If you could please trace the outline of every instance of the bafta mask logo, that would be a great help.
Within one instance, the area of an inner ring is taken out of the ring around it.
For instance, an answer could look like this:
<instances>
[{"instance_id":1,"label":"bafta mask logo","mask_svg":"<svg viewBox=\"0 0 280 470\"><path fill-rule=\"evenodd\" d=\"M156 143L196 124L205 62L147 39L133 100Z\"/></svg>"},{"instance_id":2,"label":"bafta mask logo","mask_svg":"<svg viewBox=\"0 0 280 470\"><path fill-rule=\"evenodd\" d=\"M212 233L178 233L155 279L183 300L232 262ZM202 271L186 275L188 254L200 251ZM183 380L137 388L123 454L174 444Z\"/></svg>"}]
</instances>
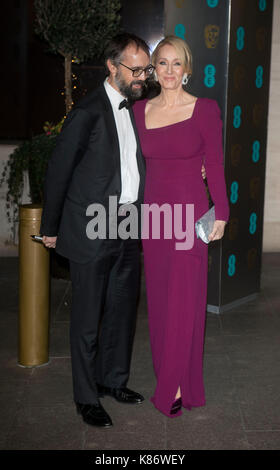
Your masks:
<instances>
[{"instance_id":1,"label":"bafta mask logo","mask_svg":"<svg viewBox=\"0 0 280 470\"><path fill-rule=\"evenodd\" d=\"M185 0L175 0L176 7L178 8L182 8L183 5Z\"/></svg>"},{"instance_id":2,"label":"bafta mask logo","mask_svg":"<svg viewBox=\"0 0 280 470\"><path fill-rule=\"evenodd\" d=\"M245 67L241 65L239 65L235 68L234 73L233 79L234 81L234 88L238 91L240 91L243 87L245 83L246 73Z\"/></svg>"},{"instance_id":3,"label":"bafta mask logo","mask_svg":"<svg viewBox=\"0 0 280 470\"><path fill-rule=\"evenodd\" d=\"M255 268L256 267L257 255L257 249L255 248L250 248L252 249L248 250L247 257L247 263L248 267L250 270Z\"/></svg>"},{"instance_id":4,"label":"bafta mask logo","mask_svg":"<svg viewBox=\"0 0 280 470\"><path fill-rule=\"evenodd\" d=\"M205 43L207 48L212 49L216 48L218 43L219 38L219 34L220 30L219 26L215 25L206 25L205 29L204 30Z\"/></svg>"},{"instance_id":5,"label":"bafta mask logo","mask_svg":"<svg viewBox=\"0 0 280 470\"><path fill-rule=\"evenodd\" d=\"M255 104L253 108L253 122L256 127L258 127L261 123L263 116L263 105L261 104Z\"/></svg>"},{"instance_id":6,"label":"bafta mask logo","mask_svg":"<svg viewBox=\"0 0 280 470\"><path fill-rule=\"evenodd\" d=\"M220 0L207 0L207 3L209 7L214 8L218 5L219 1Z\"/></svg>"},{"instance_id":7,"label":"bafta mask logo","mask_svg":"<svg viewBox=\"0 0 280 470\"><path fill-rule=\"evenodd\" d=\"M260 181L261 183L260 177L254 177L250 179L250 197L253 199L257 199L259 195L260 191Z\"/></svg>"},{"instance_id":8,"label":"bafta mask logo","mask_svg":"<svg viewBox=\"0 0 280 470\"><path fill-rule=\"evenodd\" d=\"M237 166L239 165L241 155L242 147L240 144L235 144L231 146L231 161L232 165L236 167Z\"/></svg>"},{"instance_id":9,"label":"bafta mask logo","mask_svg":"<svg viewBox=\"0 0 280 470\"><path fill-rule=\"evenodd\" d=\"M182 24L177 24L174 31L176 36L184 40L185 40L186 29L184 25Z\"/></svg>"},{"instance_id":10,"label":"bafta mask logo","mask_svg":"<svg viewBox=\"0 0 280 470\"><path fill-rule=\"evenodd\" d=\"M236 239L238 235L238 226L239 220L236 216L235 218L231 218L229 221L228 230L228 239L232 241Z\"/></svg>"},{"instance_id":11,"label":"bafta mask logo","mask_svg":"<svg viewBox=\"0 0 280 470\"><path fill-rule=\"evenodd\" d=\"M260 52L264 51L266 44L266 33L267 31L265 27L261 26L256 31L256 43L258 51Z\"/></svg>"}]
</instances>

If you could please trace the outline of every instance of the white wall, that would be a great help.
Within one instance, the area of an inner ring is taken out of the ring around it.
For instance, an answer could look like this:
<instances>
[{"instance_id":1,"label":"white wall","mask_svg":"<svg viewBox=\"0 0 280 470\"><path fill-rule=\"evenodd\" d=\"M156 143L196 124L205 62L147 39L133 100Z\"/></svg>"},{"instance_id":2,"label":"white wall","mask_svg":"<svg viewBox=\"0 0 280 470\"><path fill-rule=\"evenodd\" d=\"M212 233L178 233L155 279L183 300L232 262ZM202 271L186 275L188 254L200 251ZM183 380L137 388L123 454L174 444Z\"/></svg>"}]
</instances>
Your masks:
<instances>
[{"instance_id":1,"label":"white wall","mask_svg":"<svg viewBox=\"0 0 280 470\"><path fill-rule=\"evenodd\" d=\"M0 185L0 256L17 256L18 252L18 245L17 247L18 236L17 229L15 235L11 230L11 226L8 221L6 213L6 194L8 189L7 184L2 184L4 185ZM0 145L0 180L2 177L2 173L6 162L7 162L9 155L13 152L16 147L15 145ZM28 180L26 175L24 182L24 189L21 201L21 203L29 203L30 199L28 193L28 189L29 185Z\"/></svg>"},{"instance_id":2,"label":"white wall","mask_svg":"<svg viewBox=\"0 0 280 470\"><path fill-rule=\"evenodd\" d=\"M12 236L10 230L10 226L8 223L6 213L6 199L7 185L0 185L0 256L7 256L10 254L16 254L16 250L13 246L12 240ZM0 179L1 179L4 166L7 160L9 155L16 147L12 145L0 145Z\"/></svg>"}]
</instances>

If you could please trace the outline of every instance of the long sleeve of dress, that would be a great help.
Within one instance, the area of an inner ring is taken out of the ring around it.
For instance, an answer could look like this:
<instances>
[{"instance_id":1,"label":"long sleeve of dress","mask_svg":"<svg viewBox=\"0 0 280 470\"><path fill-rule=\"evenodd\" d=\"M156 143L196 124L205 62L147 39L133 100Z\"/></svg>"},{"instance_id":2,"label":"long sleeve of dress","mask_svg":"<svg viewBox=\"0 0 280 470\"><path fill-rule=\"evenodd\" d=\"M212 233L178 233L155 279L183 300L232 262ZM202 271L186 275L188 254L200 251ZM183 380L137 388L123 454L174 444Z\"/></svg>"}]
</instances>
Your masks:
<instances>
[{"instance_id":1,"label":"long sleeve of dress","mask_svg":"<svg viewBox=\"0 0 280 470\"><path fill-rule=\"evenodd\" d=\"M216 220L221 220L228 221L229 217L229 204L226 189L223 160L222 124L220 108L215 100L209 99L204 99L204 104L203 115L201 115L199 121L200 129L204 142L205 161L204 164L206 171L206 176L210 193L212 200L215 205L215 212Z\"/></svg>"}]
</instances>

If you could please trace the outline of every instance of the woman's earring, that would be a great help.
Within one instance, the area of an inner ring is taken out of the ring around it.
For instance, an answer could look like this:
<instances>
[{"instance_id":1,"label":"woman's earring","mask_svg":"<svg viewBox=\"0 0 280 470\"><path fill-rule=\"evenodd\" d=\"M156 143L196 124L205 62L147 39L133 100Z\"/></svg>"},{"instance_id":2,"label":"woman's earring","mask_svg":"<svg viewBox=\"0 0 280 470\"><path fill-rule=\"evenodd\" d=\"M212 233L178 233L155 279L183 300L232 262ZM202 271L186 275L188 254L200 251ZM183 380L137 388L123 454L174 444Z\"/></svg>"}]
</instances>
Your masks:
<instances>
[{"instance_id":1,"label":"woman's earring","mask_svg":"<svg viewBox=\"0 0 280 470\"><path fill-rule=\"evenodd\" d=\"M154 71L154 80L157 81L158 81L158 79L156 71Z\"/></svg>"},{"instance_id":2,"label":"woman's earring","mask_svg":"<svg viewBox=\"0 0 280 470\"><path fill-rule=\"evenodd\" d=\"M189 79L187 73L184 73L182 80L182 85L187 85Z\"/></svg>"}]
</instances>

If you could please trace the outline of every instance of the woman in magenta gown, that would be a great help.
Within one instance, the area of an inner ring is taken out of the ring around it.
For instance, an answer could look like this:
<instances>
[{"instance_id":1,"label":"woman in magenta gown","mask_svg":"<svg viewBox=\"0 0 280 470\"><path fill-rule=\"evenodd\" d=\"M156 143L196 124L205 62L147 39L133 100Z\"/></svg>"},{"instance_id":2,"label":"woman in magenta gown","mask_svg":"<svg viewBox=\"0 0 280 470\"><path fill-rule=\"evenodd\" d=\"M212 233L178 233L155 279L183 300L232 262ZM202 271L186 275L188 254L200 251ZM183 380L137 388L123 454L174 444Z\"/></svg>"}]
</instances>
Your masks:
<instances>
[{"instance_id":1,"label":"woman in magenta gown","mask_svg":"<svg viewBox=\"0 0 280 470\"><path fill-rule=\"evenodd\" d=\"M194 221L200 218L209 208L208 199L201 172L202 163L205 167L208 185L215 208L216 219L210 241L222 238L229 215L229 208L224 175L222 143L222 124L219 108L215 100L204 98L197 98L184 91L182 84L191 73L191 53L185 41L173 36L169 36L160 42L152 56L152 62L155 67L155 77L161 86L161 93L151 100L143 100L135 103L134 112L143 154L146 162L145 204L168 204L173 208L175 204L194 204ZM143 245L150 337L153 363L157 384L151 400L156 408L169 417L176 417L182 414L181 406L188 409L205 405L205 395L203 381L203 352L207 289L208 245L194 236L193 248L186 250L176 250L176 239L174 233L170 239L165 239L161 223L159 239L152 239L151 228L148 238L143 239ZM191 228L194 233L194 222Z\"/></svg>"}]
</instances>

